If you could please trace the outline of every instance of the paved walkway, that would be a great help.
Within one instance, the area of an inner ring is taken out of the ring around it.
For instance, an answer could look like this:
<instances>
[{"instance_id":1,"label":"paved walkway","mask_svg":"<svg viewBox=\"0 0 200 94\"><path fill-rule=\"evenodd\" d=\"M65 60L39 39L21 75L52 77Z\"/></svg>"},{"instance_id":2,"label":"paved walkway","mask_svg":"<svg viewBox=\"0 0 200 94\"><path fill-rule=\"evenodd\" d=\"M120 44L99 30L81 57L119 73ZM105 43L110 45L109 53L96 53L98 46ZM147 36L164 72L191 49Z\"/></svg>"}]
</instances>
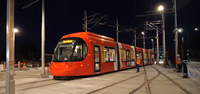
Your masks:
<instances>
[{"instance_id":1,"label":"paved walkway","mask_svg":"<svg viewBox=\"0 0 200 94\"><path fill-rule=\"evenodd\" d=\"M31 78L17 79L15 81L16 83L15 94L69 94L147 94L147 92L149 92L147 84L143 82L145 82L145 78L144 71L143 67L140 67L140 72L136 74L136 68L126 70L117 72L109 73L101 75L96 76L79 78L70 80L53 80L52 77L39 79L35 77ZM200 94L200 80L197 78L191 78L183 79L181 73L178 73L174 72L174 69L170 69L164 68L158 65L152 65L150 66L145 66L146 71L148 80L149 80L149 83L151 94ZM0 94L5 92L5 84L3 85L1 84L6 82L4 81L0 81ZM173 81L171 81L163 75L164 74L172 80ZM156 69L160 70L160 72L156 70ZM178 84L179 86L175 85ZM181 86L182 88L178 87Z\"/></svg>"},{"instance_id":2,"label":"paved walkway","mask_svg":"<svg viewBox=\"0 0 200 94\"><path fill-rule=\"evenodd\" d=\"M189 71L191 74L191 76L199 78L200 81L200 62L196 62L192 61L188 64L189 70Z\"/></svg>"}]
</instances>

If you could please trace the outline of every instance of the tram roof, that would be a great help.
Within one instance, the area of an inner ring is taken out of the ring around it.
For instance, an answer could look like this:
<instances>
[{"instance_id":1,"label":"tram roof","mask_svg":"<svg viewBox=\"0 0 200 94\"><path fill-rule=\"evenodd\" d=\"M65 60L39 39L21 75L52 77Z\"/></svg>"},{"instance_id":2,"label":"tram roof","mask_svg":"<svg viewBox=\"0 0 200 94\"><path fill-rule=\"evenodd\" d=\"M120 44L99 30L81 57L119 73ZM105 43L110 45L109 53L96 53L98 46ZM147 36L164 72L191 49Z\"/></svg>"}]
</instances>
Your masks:
<instances>
[{"instance_id":1,"label":"tram roof","mask_svg":"<svg viewBox=\"0 0 200 94\"><path fill-rule=\"evenodd\" d=\"M94 33L90 32L75 32L77 33L73 33L66 35L65 35L60 39L71 37L77 37L86 36L86 35L94 37L101 38L108 40L114 41L114 39L106 36Z\"/></svg>"}]
</instances>

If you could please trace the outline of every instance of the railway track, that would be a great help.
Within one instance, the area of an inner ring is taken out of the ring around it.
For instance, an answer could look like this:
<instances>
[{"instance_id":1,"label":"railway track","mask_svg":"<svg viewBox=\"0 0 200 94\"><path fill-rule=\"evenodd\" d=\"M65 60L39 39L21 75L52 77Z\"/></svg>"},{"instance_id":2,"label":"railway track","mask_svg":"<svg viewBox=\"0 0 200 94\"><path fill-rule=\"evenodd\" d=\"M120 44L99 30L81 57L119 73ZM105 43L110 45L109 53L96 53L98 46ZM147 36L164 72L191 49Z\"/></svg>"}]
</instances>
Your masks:
<instances>
[{"instance_id":1,"label":"railway track","mask_svg":"<svg viewBox=\"0 0 200 94\"><path fill-rule=\"evenodd\" d=\"M121 83L130 79L132 79L139 76L143 74L144 73L141 73L137 75L131 77L117 82L109 85L95 90L87 93L85 94L90 94L100 91L109 87L111 87L117 84Z\"/></svg>"},{"instance_id":2,"label":"railway track","mask_svg":"<svg viewBox=\"0 0 200 94\"><path fill-rule=\"evenodd\" d=\"M133 94L143 87L146 83L145 82L137 88L130 92L129 94ZM150 81L152 81L160 75L159 71L158 74L148 81L152 82Z\"/></svg>"},{"instance_id":3,"label":"railway track","mask_svg":"<svg viewBox=\"0 0 200 94\"><path fill-rule=\"evenodd\" d=\"M147 94L151 94L151 90L150 87L149 82L146 71L145 66L143 66L145 78L145 82L147 86L148 92Z\"/></svg>"},{"instance_id":4,"label":"railway track","mask_svg":"<svg viewBox=\"0 0 200 94\"><path fill-rule=\"evenodd\" d=\"M158 74L152 78L153 79L148 80L146 72L146 70L144 67L144 73L138 74L140 75L133 76L131 77L117 82L109 85L95 90L87 93L85 94L91 94L102 90L113 86L121 83L134 78L139 76L143 74L145 75L145 79L144 83L137 88L133 90L129 93L127 94L132 94L139 90L140 89L144 86L146 85L144 84L149 84L147 85L148 87L149 94L151 94L149 83L149 80L151 82L152 81L161 74L158 72Z\"/></svg>"},{"instance_id":5,"label":"railway track","mask_svg":"<svg viewBox=\"0 0 200 94\"><path fill-rule=\"evenodd\" d=\"M193 94L185 88L180 85L174 81L166 75L159 70L153 66L151 66L159 72L159 73L163 75L169 80L181 89L186 93L189 94Z\"/></svg>"},{"instance_id":6,"label":"railway track","mask_svg":"<svg viewBox=\"0 0 200 94\"><path fill-rule=\"evenodd\" d=\"M148 79L146 71L145 66L143 66L145 79L144 83L137 88L131 91L129 94L132 94L136 92L144 86L145 86L146 83L148 91L147 94L151 94L151 89L150 88L149 81L151 82L152 81L157 77L159 77L157 76L161 73L157 72L159 73L151 79L149 80Z\"/></svg>"},{"instance_id":7,"label":"railway track","mask_svg":"<svg viewBox=\"0 0 200 94\"><path fill-rule=\"evenodd\" d=\"M158 70L158 74L152 78L153 79L148 80L145 67L144 68L145 73L146 77L145 79L147 80L140 86L129 93L129 94L133 94L134 93L144 86L146 84L147 84L148 92L148 94L152 94L151 91L149 83L150 84L149 82L153 81L153 80L159 76L161 73L163 75L169 80L177 86L186 93L189 94L193 94L185 88L180 85L179 84L175 82L170 78L159 70L153 66L150 67L153 67L157 72Z\"/></svg>"},{"instance_id":8,"label":"railway track","mask_svg":"<svg viewBox=\"0 0 200 94\"><path fill-rule=\"evenodd\" d=\"M163 73L159 70L153 66L152 67L158 72L157 75L150 79L151 80L148 79L145 67L143 67L144 69L144 73L142 73L138 75L131 77L115 83L109 85L95 90L85 94L91 94L102 90L113 86L121 83L126 81L130 79L132 79L141 75L144 74L145 78L145 79L144 83L140 85L140 86L128 93L129 94L133 94L139 90L146 85L147 87L147 94L152 94L151 90L150 83L151 82L160 75L162 74L163 75L169 80L177 86L187 94L192 94L192 93L183 87L179 85L179 84L175 82L170 78Z\"/></svg>"}]
</instances>

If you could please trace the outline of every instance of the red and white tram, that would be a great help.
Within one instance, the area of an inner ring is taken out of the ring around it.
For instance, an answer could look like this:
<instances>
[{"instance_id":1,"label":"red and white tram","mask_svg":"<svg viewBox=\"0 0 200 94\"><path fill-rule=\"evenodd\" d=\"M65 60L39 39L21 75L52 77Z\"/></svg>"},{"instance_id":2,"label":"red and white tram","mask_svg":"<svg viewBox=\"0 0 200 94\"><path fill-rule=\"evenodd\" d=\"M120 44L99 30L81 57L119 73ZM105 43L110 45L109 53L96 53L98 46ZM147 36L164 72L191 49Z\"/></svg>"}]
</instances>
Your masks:
<instances>
[{"instance_id":1,"label":"red and white tram","mask_svg":"<svg viewBox=\"0 0 200 94\"><path fill-rule=\"evenodd\" d=\"M101 35L89 32L77 32L79 33L75 33L63 36L59 41L55 49L51 64L51 75L53 75L55 79L55 77L79 76L94 75L109 72L121 70L135 67L136 55L138 52L140 55L141 62L140 66L144 65L153 64L152 62L154 62L154 57L152 57L154 53L152 50L143 49L138 47L136 47L126 44L120 43L116 43L113 38L111 38Z\"/></svg>"}]
</instances>

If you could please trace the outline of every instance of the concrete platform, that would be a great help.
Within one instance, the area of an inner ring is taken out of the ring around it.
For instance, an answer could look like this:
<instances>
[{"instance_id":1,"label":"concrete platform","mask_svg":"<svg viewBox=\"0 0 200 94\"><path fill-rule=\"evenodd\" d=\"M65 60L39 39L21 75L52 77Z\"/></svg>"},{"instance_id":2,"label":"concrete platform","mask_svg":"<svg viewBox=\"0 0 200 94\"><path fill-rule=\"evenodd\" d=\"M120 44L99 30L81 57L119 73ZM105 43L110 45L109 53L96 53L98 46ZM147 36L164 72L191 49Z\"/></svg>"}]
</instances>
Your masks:
<instances>
[{"instance_id":1,"label":"concrete platform","mask_svg":"<svg viewBox=\"0 0 200 94\"><path fill-rule=\"evenodd\" d=\"M51 78L45 78L39 79L35 77L30 78L16 79L15 94L69 94L128 94L132 92L134 92L131 94L147 94L147 86L148 85L144 84L145 79L143 67L140 67L140 72L136 74L136 68L126 70L122 71L95 76L78 78L70 80L53 80L52 76L49 77ZM188 94L180 88L171 81L157 71L151 66L153 66L159 70L170 78L175 82L186 89L193 94L200 94L200 80L197 78L188 78L186 79L182 78L182 74L181 73L177 73L173 71L175 69L170 69L164 68L158 65L152 65L150 66L145 66L145 68L147 72L147 76L150 81L149 80L150 84L151 93L154 94ZM3 85L1 84L5 83L5 79L0 81L0 94L5 92L5 84ZM28 72L36 75L38 70L29 70ZM1 75L0 78L1 79Z\"/></svg>"},{"instance_id":2,"label":"concrete platform","mask_svg":"<svg viewBox=\"0 0 200 94\"><path fill-rule=\"evenodd\" d=\"M192 77L196 77L199 78L200 81L200 62L189 61L191 62L188 64L188 69L190 73L190 74Z\"/></svg>"}]
</instances>

